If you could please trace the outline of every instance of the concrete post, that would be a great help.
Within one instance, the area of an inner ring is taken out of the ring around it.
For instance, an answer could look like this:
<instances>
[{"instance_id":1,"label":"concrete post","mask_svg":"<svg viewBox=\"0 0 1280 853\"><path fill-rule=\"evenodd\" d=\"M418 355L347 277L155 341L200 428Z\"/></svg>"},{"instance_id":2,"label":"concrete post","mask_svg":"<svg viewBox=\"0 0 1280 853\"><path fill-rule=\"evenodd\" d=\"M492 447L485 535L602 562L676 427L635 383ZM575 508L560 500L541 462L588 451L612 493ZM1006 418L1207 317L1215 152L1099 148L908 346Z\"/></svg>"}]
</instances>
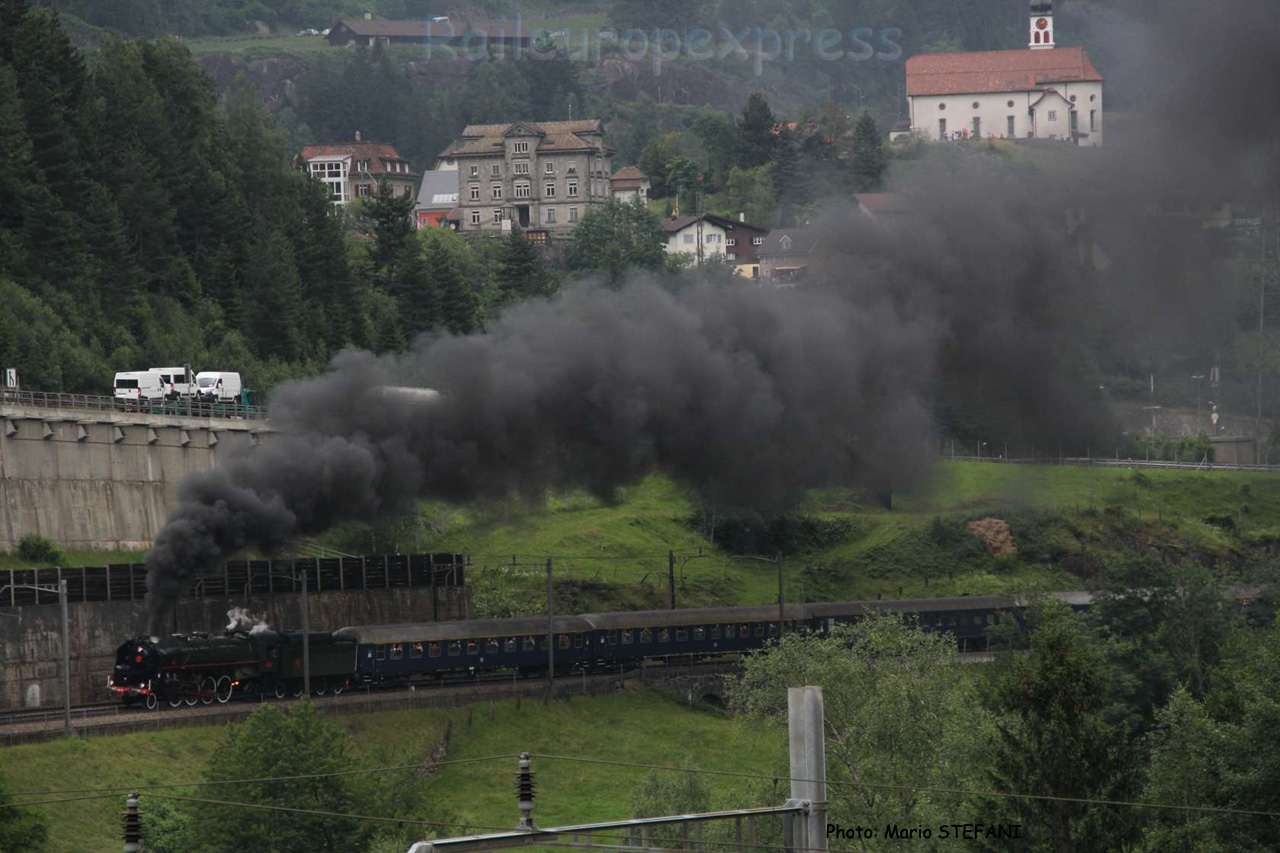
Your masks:
<instances>
[{"instance_id":1,"label":"concrete post","mask_svg":"<svg viewBox=\"0 0 1280 853\"><path fill-rule=\"evenodd\" d=\"M547 577L548 629L548 664L547 687L547 704L550 701L554 682L554 656L555 646L554 623L554 602L553 569L552 559L548 558L546 563Z\"/></svg>"},{"instance_id":2,"label":"concrete post","mask_svg":"<svg viewBox=\"0 0 1280 853\"><path fill-rule=\"evenodd\" d=\"M789 771L791 778L791 800L807 801L810 805L809 814L796 827L793 837L794 846L811 852L827 850L826 831L826 809L824 707L821 687L788 688Z\"/></svg>"},{"instance_id":3,"label":"concrete post","mask_svg":"<svg viewBox=\"0 0 1280 853\"><path fill-rule=\"evenodd\" d=\"M63 668L64 704L64 725L67 735L73 735L71 719L71 686L70 663L68 600L67 580L60 577L58 587L61 611ZM59 576L61 576L61 568L59 568Z\"/></svg>"}]
</instances>

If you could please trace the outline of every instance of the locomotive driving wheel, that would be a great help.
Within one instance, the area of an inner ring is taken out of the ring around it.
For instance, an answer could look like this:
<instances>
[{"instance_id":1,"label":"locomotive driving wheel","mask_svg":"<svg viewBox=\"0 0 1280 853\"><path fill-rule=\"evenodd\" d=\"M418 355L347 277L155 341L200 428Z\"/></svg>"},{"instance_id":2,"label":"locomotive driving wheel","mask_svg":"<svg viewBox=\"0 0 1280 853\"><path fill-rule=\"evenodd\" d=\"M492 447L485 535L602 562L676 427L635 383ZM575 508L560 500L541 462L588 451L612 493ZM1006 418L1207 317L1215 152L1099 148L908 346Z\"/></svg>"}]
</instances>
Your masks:
<instances>
[{"instance_id":1,"label":"locomotive driving wheel","mask_svg":"<svg viewBox=\"0 0 1280 853\"><path fill-rule=\"evenodd\" d=\"M203 677L199 683L198 696L200 703L207 706L212 704L214 700L216 689L216 683L214 679L210 677Z\"/></svg>"},{"instance_id":2,"label":"locomotive driving wheel","mask_svg":"<svg viewBox=\"0 0 1280 853\"><path fill-rule=\"evenodd\" d=\"M214 696L219 704L226 704L231 698L233 691L233 685L230 677L223 675L217 681L215 687Z\"/></svg>"},{"instance_id":3,"label":"locomotive driving wheel","mask_svg":"<svg viewBox=\"0 0 1280 853\"><path fill-rule=\"evenodd\" d=\"M287 692L285 684L281 681L277 681L274 688L274 694L277 699L281 699L285 698Z\"/></svg>"},{"instance_id":4,"label":"locomotive driving wheel","mask_svg":"<svg viewBox=\"0 0 1280 853\"><path fill-rule=\"evenodd\" d=\"M145 705L147 709L153 711L157 709L159 702L158 697L153 693L148 693L145 699Z\"/></svg>"}]
</instances>

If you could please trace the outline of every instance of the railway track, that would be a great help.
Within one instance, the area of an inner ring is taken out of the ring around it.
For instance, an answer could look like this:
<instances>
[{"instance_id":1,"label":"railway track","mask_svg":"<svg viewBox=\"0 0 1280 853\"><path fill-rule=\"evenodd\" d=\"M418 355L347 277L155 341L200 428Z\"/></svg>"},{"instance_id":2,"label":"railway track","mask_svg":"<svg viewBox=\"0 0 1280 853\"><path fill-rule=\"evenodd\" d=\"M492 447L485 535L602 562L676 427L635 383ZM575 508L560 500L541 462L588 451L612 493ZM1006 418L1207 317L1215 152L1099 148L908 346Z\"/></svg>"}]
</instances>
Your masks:
<instances>
[{"instance_id":1,"label":"railway track","mask_svg":"<svg viewBox=\"0 0 1280 853\"><path fill-rule=\"evenodd\" d=\"M336 713L354 713L422 707L452 707L477 701L540 696L546 691L546 674L532 674L522 677L490 676L425 685L397 687L367 687L314 697L318 710ZM287 705L299 698L256 695L239 697L225 704L216 703L149 710L142 706L125 707L119 702L75 706L72 710L72 726L78 736L123 733L229 722L242 719L264 704ZM555 679L555 695L593 695L615 689L624 681L664 681L736 671L737 661L721 661L671 662L612 672L560 675ZM61 709L0 713L0 744L8 745L54 739L63 735L64 713Z\"/></svg>"}]
</instances>

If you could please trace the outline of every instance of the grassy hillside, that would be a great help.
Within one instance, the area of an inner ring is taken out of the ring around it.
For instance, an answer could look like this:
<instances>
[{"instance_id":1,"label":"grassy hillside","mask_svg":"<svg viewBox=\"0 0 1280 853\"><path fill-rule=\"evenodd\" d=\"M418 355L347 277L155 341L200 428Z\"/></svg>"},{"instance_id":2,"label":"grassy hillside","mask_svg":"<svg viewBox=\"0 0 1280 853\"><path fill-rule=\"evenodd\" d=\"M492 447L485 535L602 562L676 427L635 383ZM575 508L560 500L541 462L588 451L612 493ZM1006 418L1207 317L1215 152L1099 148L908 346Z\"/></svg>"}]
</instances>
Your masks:
<instances>
[{"instance_id":1,"label":"grassy hillside","mask_svg":"<svg viewBox=\"0 0 1280 853\"><path fill-rule=\"evenodd\" d=\"M486 704L467 709L383 712L338 717L357 742L362 768L403 765L427 758L452 721L449 759L472 758L525 751L662 764L691 764L704 769L755 771L771 765L784 748L783 737L760 738L720 712L691 709L654 690L637 689L594 699L559 700L547 708L531 701L495 703L492 719ZM74 788L160 784L199 779L206 760L223 738L223 727L206 727L18 746L4 750L0 768L11 791L48 791ZM646 772L593 764L538 760L537 821L543 825L630 817L633 788L644 781ZM448 766L424 782L430 787L421 820L490 826L513 826L518 818L512 787L514 760ZM52 822L48 853L110 853L117 850L122 797L44 807ZM717 799L728 803L744 786L722 778L707 777ZM351 803L351 811L360 812L363 804Z\"/></svg>"}]
</instances>

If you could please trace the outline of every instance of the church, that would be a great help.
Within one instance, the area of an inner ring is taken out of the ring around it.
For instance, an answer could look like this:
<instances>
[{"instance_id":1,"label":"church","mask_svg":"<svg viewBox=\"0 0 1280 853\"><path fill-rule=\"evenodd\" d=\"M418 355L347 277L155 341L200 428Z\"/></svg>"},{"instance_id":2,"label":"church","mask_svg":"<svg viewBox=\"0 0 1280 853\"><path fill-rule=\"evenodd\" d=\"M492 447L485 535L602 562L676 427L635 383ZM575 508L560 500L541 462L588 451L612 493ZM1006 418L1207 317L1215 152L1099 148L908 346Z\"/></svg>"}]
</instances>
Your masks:
<instances>
[{"instance_id":1,"label":"church","mask_svg":"<svg viewBox=\"0 0 1280 853\"><path fill-rule=\"evenodd\" d=\"M1103 137L1103 78L1081 47L1060 48L1056 46L1052 0L1031 0L1028 48L1021 50L915 55L906 62L906 85L911 129L934 141L966 138L1057 139L1084 147L1101 146Z\"/></svg>"}]
</instances>

